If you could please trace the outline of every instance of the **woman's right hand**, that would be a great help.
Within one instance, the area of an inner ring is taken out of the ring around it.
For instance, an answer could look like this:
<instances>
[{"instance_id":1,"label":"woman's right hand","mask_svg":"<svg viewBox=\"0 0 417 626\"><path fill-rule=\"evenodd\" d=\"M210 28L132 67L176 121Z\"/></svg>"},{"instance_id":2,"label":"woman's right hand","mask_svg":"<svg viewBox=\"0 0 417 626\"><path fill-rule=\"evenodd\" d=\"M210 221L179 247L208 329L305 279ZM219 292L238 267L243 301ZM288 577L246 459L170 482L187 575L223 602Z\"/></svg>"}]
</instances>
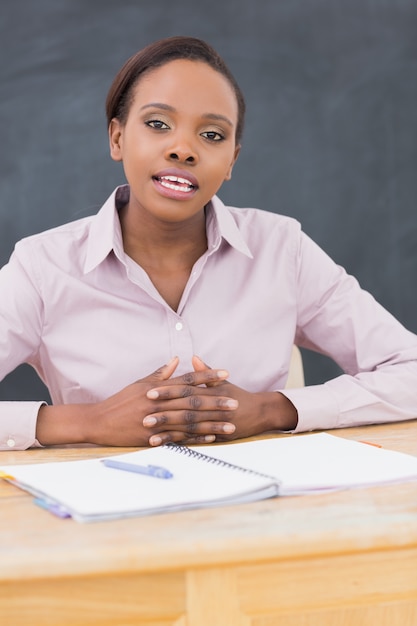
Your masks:
<instances>
[{"instance_id":1,"label":"woman's right hand","mask_svg":"<svg viewBox=\"0 0 417 626\"><path fill-rule=\"evenodd\" d=\"M133 383L106 399L94 404L65 405L57 406L42 406L38 415L36 436L41 445L49 445L67 443L88 443L106 446L148 446L152 436L161 434L163 442L209 443L215 440L216 433L230 432L235 427L230 424L228 413L236 408L237 404L234 399L217 396L204 396L199 407L194 406L196 395L190 393L190 387L205 385L225 380L229 373L223 370L208 369L200 372L190 372L180 376L172 377L179 362L176 356L167 364L159 368L151 374ZM143 419L156 412L178 412L179 418L176 425L161 423L154 427L144 426ZM163 383L172 387L172 396L168 399L157 401L147 396L148 391ZM194 415L197 410L204 425L200 430L194 419L192 423L187 424L187 413L192 411Z\"/></svg>"}]
</instances>

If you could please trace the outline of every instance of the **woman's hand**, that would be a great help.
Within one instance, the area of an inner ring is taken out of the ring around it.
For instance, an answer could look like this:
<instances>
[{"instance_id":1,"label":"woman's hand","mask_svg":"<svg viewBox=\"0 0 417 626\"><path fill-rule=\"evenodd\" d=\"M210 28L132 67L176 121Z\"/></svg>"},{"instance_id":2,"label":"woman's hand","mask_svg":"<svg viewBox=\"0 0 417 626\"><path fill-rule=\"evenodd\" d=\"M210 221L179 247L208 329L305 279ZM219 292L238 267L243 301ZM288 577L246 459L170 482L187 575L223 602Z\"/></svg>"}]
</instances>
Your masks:
<instances>
[{"instance_id":1,"label":"woman's hand","mask_svg":"<svg viewBox=\"0 0 417 626\"><path fill-rule=\"evenodd\" d=\"M223 372L220 370L212 370L197 357L193 357L194 372L181 377L186 384L181 390L176 384L172 386L173 379L148 391L147 397L155 401L155 410L143 420L144 427L152 427L156 432L149 439L150 445L159 445L174 440L169 438L173 432L185 443L208 442L214 441L214 434L217 441L248 437L273 430L291 430L296 427L298 416L295 407L283 394L275 392L264 392L254 393L246 391L227 381L225 376L213 376L211 380L201 381L200 375L210 377L209 373ZM207 410L209 398L219 403L228 398L229 409L233 409L230 400L235 400L236 408L222 415L215 411ZM185 411L170 409L178 398L179 391L190 399L190 408ZM222 418L228 421L216 421ZM203 384L207 387L197 386Z\"/></svg>"},{"instance_id":2,"label":"woman's hand","mask_svg":"<svg viewBox=\"0 0 417 626\"><path fill-rule=\"evenodd\" d=\"M131 446L157 445L167 442L176 442L209 443L214 440L216 434L234 431L234 427L229 422L229 414L238 407L236 400L218 393L202 396L194 392L202 385L210 385L222 381L228 376L228 372L206 368L200 372L195 371L176 377L172 377L178 364L178 358L174 358L169 364L163 366L148 376L133 383L109 398L92 406L93 415L86 419L85 426L87 430L84 440L102 445ZM156 393L152 393L153 389L169 389L169 395L164 392L159 397ZM204 421L204 427L200 427L199 420Z\"/></svg>"},{"instance_id":3,"label":"woman's hand","mask_svg":"<svg viewBox=\"0 0 417 626\"><path fill-rule=\"evenodd\" d=\"M105 400L98 403L43 406L39 409L36 428L36 438L43 445L82 443L88 443L106 446L138 446L157 445L170 441L174 442L209 443L213 441L218 433L234 432L235 427L230 424L230 413L236 409L237 403L235 399L216 393L202 397L194 392L201 385L211 385L226 379L229 372L206 368L176 377L172 377L179 362L178 358L173 358L170 362L144 378L133 383ZM159 398L151 390L162 387L170 389L169 397ZM201 420L204 426L198 425Z\"/></svg>"}]
</instances>

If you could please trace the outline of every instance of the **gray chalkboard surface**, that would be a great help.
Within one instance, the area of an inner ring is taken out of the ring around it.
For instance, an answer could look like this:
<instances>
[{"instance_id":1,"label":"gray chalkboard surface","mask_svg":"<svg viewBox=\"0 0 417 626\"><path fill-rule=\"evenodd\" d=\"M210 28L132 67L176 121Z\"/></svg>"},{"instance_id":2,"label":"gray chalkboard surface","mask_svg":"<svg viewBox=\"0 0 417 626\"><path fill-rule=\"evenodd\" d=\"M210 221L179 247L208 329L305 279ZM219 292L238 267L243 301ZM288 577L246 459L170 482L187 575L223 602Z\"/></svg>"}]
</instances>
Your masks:
<instances>
[{"instance_id":1,"label":"gray chalkboard surface","mask_svg":"<svg viewBox=\"0 0 417 626\"><path fill-rule=\"evenodd\" d=\"M417 330L417 0L229 0L219 3L208 0L157 0L2 0L0 11L0 110L2 146L0 153L0 266L7 261L16 239L95 212L114 187L124 181L121 169L109 159L104 113L104 99L113 76L129 55L154 39L181 33L201 37L213 44L226 59L247 96L248 114L243 150L232 179L220 193L223 200L241 206L256 206L297 217L311 236L411 330ZM48 398L43 387L25 365L7 377L0 388L1 399ZM337 374L337 368L324 357L304 353L307 383L315 383Z\"/></svg>"}]
</instances>

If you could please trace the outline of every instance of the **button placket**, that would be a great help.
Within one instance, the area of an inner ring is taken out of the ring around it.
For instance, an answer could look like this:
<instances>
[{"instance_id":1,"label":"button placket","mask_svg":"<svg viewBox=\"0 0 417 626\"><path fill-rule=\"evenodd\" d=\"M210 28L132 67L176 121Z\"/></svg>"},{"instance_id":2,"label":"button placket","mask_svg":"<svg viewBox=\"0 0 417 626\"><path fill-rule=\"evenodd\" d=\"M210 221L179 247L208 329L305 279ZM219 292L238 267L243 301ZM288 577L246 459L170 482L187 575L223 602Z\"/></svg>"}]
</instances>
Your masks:
<instances>
[{"instance_id":1,"label":"button placket","mask_svg":"<svg viewBox=\"0 0 417 626\"><path fill-rule=\"evenodd\" d=\"M171 343L170 347L171 353L177 356L180 360L180 366L178 371L182 371L182 368L187 368L187 372L190 367L190 363L192 356L194 353L192 337L190 331L190 329L187 323L179 314L175 314L171 318L169 323L170 327L170 337Z\"/></svg>"}]
</instances>

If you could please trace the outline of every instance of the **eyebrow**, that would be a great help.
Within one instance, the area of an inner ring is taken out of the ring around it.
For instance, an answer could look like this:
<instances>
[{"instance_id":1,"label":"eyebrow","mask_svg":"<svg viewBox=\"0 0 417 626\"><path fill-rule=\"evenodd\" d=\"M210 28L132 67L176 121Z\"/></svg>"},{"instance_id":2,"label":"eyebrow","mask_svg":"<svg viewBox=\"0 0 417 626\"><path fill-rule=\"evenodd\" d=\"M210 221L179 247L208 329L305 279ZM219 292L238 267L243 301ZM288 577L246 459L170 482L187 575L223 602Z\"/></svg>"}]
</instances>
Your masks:
<instances>
[{"instance_id":1,"label":"eyebrow","mask_svg":"<svg viewBox=\"0 0 417 626\"><path fill-rule=\"evenodd\" d=\"M157 108L171 112L176 112L175 108L165 103L156 102L152 102L142 106L140 110L144 110L150 108ZM201 116L209 120L218 121L223 121L228 125L233 128L233 124L231 120L227 117L223 115L214 113L206 113Z\"/></svg>"}]
</instances>

